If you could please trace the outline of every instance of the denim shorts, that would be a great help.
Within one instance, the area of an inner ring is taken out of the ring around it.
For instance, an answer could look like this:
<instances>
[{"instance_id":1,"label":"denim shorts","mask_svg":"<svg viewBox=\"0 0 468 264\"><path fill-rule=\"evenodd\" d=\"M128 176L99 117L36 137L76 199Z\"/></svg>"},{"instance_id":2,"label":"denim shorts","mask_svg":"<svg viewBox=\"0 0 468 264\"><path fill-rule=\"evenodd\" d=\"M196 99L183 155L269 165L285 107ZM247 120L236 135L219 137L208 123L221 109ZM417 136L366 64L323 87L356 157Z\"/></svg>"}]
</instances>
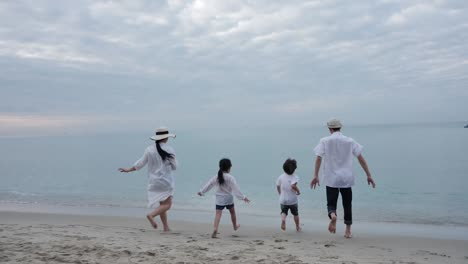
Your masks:
<instances>
[{"instance_id":1,"label":"denim shorts","mask_svg":"<svg viewBox=\"0 0 468 264\"><path fill-rule=\"evenodd\" d=\"M285 205L281 204L281 213L287 215L288 215L288 210L290 210L292 215L297 216L298 214L298 204L289 205Z\"/></svg>"},{"instance_id":2,"label":"denim shorts","mask_svg":"<svg viewBox=\"0 0 468 264\"><path fill-rule=\"evenodd\" d=\"M216 210L223 210L225 208L229 210L234 207L234 204L231 204L227 205L216 205Z\"/></svg>"}]
</instances>

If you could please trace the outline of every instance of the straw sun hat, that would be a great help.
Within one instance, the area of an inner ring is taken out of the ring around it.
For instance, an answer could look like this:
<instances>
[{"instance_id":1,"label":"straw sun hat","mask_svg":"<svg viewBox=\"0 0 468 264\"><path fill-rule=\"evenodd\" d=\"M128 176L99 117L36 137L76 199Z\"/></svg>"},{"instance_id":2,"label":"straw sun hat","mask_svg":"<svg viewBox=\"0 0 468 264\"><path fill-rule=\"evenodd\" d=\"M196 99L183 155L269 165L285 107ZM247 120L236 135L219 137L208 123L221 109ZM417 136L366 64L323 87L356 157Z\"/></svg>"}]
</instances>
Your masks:
<instances>
[{"instance_id":1,"label":"straw sun hat","mask_svg":"<svg viewBox=\"0 0 468 264\"><path fill-rule=\"evenodd\" d=\"M157 128L154 136L150 137L151 140L155 140L156 141L171 137L174 138L177 136L174 134L170 134L168 128L164 127L159 127L161 128Z\"/></svg>"},{"instance_id":2,"label":"straw sun hat","mask_svg":"<svg viewBox=\"0 0 468 264\"><path fill-rule=\"evenodd\" d=\"M336 118L331 118L333 119L330 119L327 123L328 128L341 128L342 126L342 125L340 120Z\"/></svg>"}]
</instances>

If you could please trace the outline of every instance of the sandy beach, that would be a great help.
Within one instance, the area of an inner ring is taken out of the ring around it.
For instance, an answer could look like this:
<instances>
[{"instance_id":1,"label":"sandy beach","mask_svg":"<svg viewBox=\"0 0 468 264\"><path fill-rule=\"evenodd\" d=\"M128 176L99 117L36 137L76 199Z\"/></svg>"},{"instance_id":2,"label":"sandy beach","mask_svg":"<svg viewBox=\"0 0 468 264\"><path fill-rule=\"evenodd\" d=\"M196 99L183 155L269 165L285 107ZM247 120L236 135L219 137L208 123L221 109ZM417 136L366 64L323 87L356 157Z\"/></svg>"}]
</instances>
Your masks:
<instances>
[{"instance_id":1,"label":"sandy beach","mask_svg":"<svg viewBox=\"0 0 468 264\"><path fill-rule=\"evenodd\" d=\"M211 224L204 224L179 221L173 221L171 227L173 231L165 233L151 228L144 218L47 214L0 211L0 263L162 263L320 263L468 263L468 240L449 240L396 236L361 235L348 240L338 234L333 235L306 231L297 233L291 228L285 232L269 228L259 228L251 226L242 226L240 230L234 231L225 223L221 226L219 239L210 239Z\"/></svg>"}]
</instances>

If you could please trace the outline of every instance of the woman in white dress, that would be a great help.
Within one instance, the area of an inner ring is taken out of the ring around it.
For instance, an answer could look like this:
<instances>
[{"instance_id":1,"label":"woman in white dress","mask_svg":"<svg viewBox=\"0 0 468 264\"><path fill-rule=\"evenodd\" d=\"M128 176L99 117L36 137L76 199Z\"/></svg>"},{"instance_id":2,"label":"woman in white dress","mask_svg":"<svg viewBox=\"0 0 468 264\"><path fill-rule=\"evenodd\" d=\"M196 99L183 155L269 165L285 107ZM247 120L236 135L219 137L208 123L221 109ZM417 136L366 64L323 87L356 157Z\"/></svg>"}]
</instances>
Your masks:
<instances>
[{"instance_id":1,"label":"woman in white dress","mask_svg":"<svg viewBox=\"0 0 468 264\"><path fill-rule=\"evenodd\" d=\"M156 209L147 215L147 219L151 224L153 228L157 229L157 224L154 220L155 217L159 215L165 231L170 231L167 220L167 211L171 208L174 189L173 171L176 170L177 162L175 152L173 148L167 144L169 137L175 138L177 135L170 134L167 128L163 127L157 129L155 136L150 137L150 139L155 141L155 144L146 148L144 154L139 160L135 162L133 166L129 168L119 168L119 172L130 172L138 170L148 164L148 186L147 190L148 200L148 207L152 208L157 205L159 206Z\"/></svg>"}]
</instances>

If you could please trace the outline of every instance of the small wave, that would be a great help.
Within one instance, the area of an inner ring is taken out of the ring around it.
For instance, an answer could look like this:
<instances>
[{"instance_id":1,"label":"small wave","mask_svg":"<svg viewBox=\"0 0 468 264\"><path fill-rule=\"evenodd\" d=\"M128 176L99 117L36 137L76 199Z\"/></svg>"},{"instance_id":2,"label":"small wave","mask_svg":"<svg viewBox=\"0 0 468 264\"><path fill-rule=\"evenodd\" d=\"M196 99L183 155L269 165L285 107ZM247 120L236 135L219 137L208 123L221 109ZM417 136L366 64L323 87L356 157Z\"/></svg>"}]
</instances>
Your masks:
<instances>
[{"instance_id":1,"label":"small wave","mask_svg":"<svg viewBox=\"0 0 468 264\"><path fill-rule=\"evenodd\" d=\"M6 200L2 199L1 201L0 199L0 204L16 204L21 205L32 204L36 204L37 202L30 201L18 200Z\"/></svg>"},{"instance_id":2,"label":"small wave","mask_svg":"<svg viewBox=\"0 0 468 264\"><path fill-rule=\"evenodd\" d=\"M3 190L5 191L0 191L0 198L2 194L11 195L21 196L24 197L41 196L40 194L35 193L31 193L23 192L15 190Z\"/></svg>"}]
</instances>

